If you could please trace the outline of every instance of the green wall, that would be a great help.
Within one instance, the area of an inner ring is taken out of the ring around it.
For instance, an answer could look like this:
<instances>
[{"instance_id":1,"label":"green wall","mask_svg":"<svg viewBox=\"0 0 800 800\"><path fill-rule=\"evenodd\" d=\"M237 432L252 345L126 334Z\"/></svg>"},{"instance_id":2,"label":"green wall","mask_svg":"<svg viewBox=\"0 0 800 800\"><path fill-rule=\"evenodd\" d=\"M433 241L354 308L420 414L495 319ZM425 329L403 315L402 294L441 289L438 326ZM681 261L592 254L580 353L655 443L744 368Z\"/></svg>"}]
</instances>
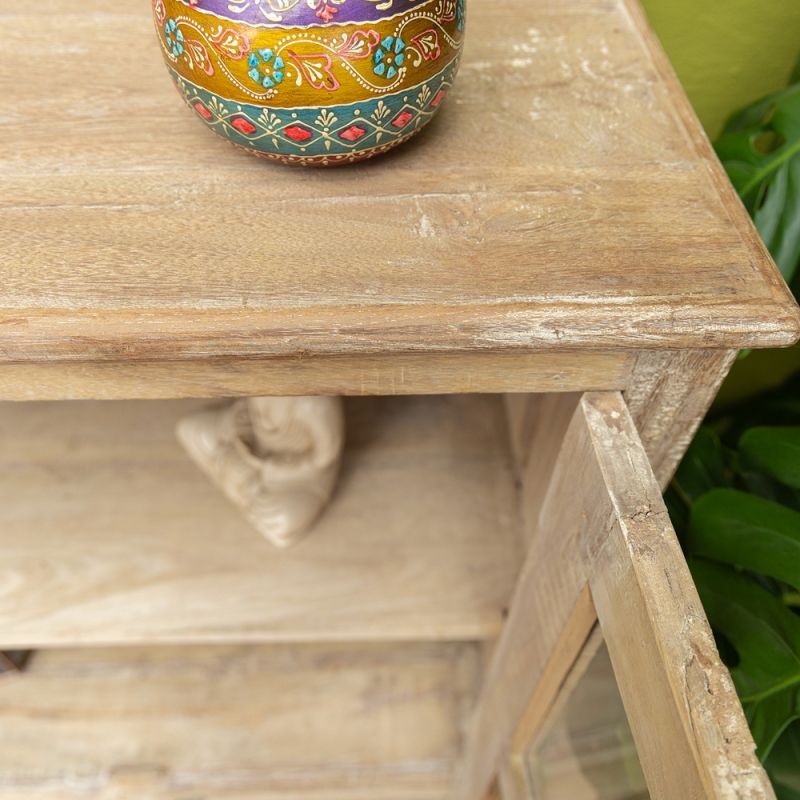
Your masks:
<instances>
[{"instance_id":1,"label":"green wall","mask_svg":"<svg viewBox=\"0 0 800 800\"><path fill-rule=\"evenodd\" d=\"M800 0L641 0L685 88L710 136L715 138L729 113L760 97L785 85L800 51Z\"/></svg>"}]
</instances>

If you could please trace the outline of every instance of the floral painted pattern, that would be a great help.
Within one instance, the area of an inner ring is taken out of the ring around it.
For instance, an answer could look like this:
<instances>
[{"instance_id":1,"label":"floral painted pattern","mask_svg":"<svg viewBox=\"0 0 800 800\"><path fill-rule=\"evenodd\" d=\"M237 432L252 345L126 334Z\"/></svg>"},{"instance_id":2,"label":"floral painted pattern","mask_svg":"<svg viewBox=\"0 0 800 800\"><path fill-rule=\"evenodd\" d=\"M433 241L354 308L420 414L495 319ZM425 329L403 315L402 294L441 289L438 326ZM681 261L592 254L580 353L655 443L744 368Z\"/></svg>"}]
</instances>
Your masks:
<instances>
[{"instance_id":1,"label":"floral painted pattern","mask_svg":"<svg viewBox=\"0 0 800 800\"><path fill-rule=\"evenodd\" d=\"M293 111L265 108L257 105L233 103L217 96L185 80L172 70L172 76L190 108L215 133L259 155L288 163L312 164L345 163L382 152L415 134L433 118L450 90L458 65L454 63L412 92L401 91L377 100L373 99L321 109L306 108Z\"/></svg>"},{"instance_id":2,"label":"floral painted pattern","mask_svg":"<svg viewBox=\"0 0 800 800\"><path fill-rule=\"evenodd\" d=\"M182 32L178 27L176 20L170 17L165 24L165 39L167 47L171 49L173 56L178 57L184 53L184 36Z\"/></svg>"},{"instance_id":3,"label":"floral painted pattern","mask_svg":"<svg viewBox=\"0 0 800 800\"><path fill-rule=\"evenodd\" d=\"M256 154L290 163L344 163L384 151L413 135L433 117L449 91L463 45L464 0L223 0L228 13L217 13L218 0L151 0L164 59L193 112L213 131ZM312 20L308 25L297 24L301 18Z\"/></svg>"},{"instance_id":4,"label":"floral painted pattern","mask_svg":"<svg viewBox=\"0 0 800 800\"><path fill-rule=\"evenodd\" d=\"M154 14L160 25L164 55L169 63L188 79L197 80L200 71L210 78L202 83L220 96L239 102L268 101L275 107L326 105L334 103L341 90L351 97L361 95L378 97L405 87L413 87L427 80L453 61L461 50L464 37L457 27L463 22L464 0L426 0L410 10L374 23L339 25L320 25L311 28L255 27L215 21L212 15L198 11L203 0L197 0L197 10L186 5L187 0L153 0Z\"/></svg>"},{"instance_id":5,"label":"floral painted pattern","mask_svg":"<svg viewBox=\"0 0 800 800\"><path fill-rule=\"evenodd\" d=\"M313 7L317 17L326 23L331 21L338 13L339 9L327 0L315 0Z\"/></svg>"},{"instance_id":6,"label":"floral painted pattern","mask_svg":"<svg viewBox=\"0 0 800 800\"><path fill-rule=\"evenodd\" d=\"M384 39L379 47L375 50L373 58L373 71L375 74L390 80L396 76L399 68L404 64L406 44L400 36L389 36Z\"/></svg>"},{"instance_id":7,"label":"floral painted pattern","mask_svg":"<svg viewBox=\"0 0 800 800\"><path fill-rule=\"evenodd\" d=\"M266 88L272 88L283 81L285 64L281 56L276 56L272 49L261 49L250 55L247 62L249 67L248 75L255 83Z\"/></svg>"}]
</instances>

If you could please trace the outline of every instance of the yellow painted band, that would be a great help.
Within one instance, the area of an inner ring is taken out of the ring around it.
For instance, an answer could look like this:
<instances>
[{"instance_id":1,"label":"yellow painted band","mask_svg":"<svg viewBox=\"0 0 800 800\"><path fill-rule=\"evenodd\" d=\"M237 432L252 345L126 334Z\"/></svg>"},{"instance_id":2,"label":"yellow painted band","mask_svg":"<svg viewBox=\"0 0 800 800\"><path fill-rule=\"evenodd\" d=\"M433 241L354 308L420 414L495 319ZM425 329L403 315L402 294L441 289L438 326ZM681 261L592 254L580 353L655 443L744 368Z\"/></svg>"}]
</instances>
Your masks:
<instances>
[{"instance_id":1,"label":"yellow painted band","mask_svg":"<svg viewBox=\"0 0 800 800\"><path fill-rule=\"evenodd\" d=\"M182 76L229 100L278 108L339 105L378 98L419 84L438 73L459 54L464 37L455 17L441 12L447 5L435 0L375 22L304 27L251 27L201 11L176 0L157 0L153 6L165 60Z\"/></svg>"}]
</instances>

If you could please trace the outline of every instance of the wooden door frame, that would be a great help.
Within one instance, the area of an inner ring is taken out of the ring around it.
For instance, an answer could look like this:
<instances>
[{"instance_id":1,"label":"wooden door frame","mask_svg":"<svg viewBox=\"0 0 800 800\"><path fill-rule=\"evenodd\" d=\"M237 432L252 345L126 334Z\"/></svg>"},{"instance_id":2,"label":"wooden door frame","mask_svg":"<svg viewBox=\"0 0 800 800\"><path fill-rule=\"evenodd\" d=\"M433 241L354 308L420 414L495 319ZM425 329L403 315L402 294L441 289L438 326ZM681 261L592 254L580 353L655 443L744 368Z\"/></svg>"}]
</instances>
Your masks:
<instances>
[{"instance_id":1,"label":"wooden door frame","mask_svg":"<svg viewBox=\"0 0 800 800\"><path fill-rule=\"evenodd\" d=\"M709 627L663 503L661 489L628 407L619 392L588 393L579 400L555 459L550 482L534 523L535 529L502 635L491 661L468 736L453 795L456 800L482 800L509 761L527 750L547 721L599 618L652 797L658 798L773 798L769 782L754 755L755 749L728 671L721 663ZM680 427L682 441L688 441L705 408L686 384L678 391L658 370L637 398L645 427L662 433L650 441L665 482L680 457L680 443L659 441ZM697 421L681 420L681 413L690 413Z\"/></svg>"}]
</instances>

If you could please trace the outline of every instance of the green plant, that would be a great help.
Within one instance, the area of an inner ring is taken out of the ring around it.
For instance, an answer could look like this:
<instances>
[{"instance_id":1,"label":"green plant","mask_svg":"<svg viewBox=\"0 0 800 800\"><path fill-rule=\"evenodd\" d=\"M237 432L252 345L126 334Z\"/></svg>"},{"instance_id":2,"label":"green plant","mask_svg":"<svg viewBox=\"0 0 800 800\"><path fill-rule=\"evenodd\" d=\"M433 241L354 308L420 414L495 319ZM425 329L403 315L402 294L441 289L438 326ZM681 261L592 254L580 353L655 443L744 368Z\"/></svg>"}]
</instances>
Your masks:
<instances>
[{"instance_id":1,"label":"green plant","mask_svg":"<svg viewBox=\"0 0 800 800\"><path fill-rule=\"evenodd\" d=\"M767 768L779 799L780 800L800 800L800 746L800 727L796 722L780 739L774 748L767 761Z\"/></svg>"},{"instance_id":2,"label":"green plant","mask_svg":"<svg viewBox=\"0 0 800 800\"><path fill-rule=\"evenodd\" d=\"M733 116L714 146L732 181L752 216L761 236L773 255L787 283L792 284L797 275L800 262L800 82L795 82L783 91L773 94Z\"/></svg>"},{"instance_id":3,"label":"green plant","mask_svg":"<svg viewBox=\"0 0 800 800\"><path fill-rule=\"evenodd\" d=\"M800 750L800 503L800 375L778 391L759 397L700 429L665 496L722 655L731 671L761 757L782 800L800 800L800 761L793 758Z\"/></svg>"}]
</instances>

